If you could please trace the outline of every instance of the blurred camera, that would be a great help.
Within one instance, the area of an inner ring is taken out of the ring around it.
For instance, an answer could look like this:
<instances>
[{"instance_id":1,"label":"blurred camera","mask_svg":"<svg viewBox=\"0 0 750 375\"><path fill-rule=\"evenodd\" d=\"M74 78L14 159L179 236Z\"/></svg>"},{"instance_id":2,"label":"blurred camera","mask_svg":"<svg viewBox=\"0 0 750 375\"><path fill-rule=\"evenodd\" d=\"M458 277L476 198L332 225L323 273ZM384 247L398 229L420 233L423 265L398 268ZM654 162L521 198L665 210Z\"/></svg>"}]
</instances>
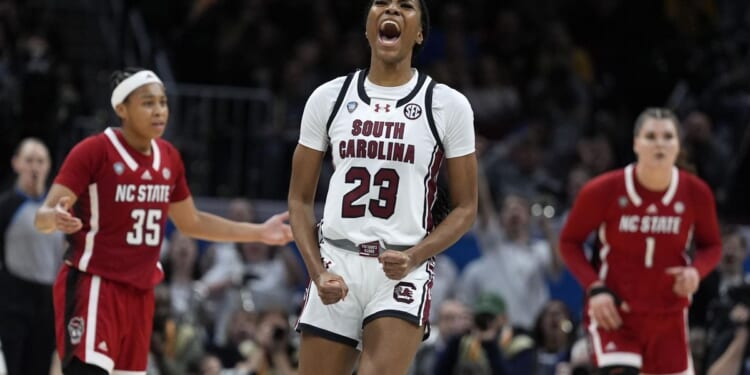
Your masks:
<instances>
[{"instance_id":1,"label":"blurred camera","mask_svg":"<svg viewBox=\"0 0 750 375\"><path fill-rule=\"evenodd\" d=\"M477 328L481 331L485 331L489 329L491 325L491 323L495 320L496 316L495 314L485 312L474 314L474 323Z\"/></svg>"}]
</instances>

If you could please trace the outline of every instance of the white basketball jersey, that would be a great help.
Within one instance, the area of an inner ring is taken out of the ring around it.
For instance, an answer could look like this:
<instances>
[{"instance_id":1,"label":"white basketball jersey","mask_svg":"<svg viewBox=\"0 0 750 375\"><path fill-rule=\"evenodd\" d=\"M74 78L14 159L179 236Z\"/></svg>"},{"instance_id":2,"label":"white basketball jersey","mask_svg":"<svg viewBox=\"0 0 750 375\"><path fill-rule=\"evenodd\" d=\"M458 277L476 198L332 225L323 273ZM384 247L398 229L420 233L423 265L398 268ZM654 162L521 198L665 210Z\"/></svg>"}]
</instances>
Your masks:
<instances>
[{"instance_id":1,"label":"white basketball jersey","mask_svg":"<svg viewBox=\"0 0 750 375\"><path fill-rule=\"evenodd\" d=\"M441 164L446 157L456 157L466 155L474 151L473 117L470 106L463 95L444 85L437 85L429 76L414 70L414 76L407 84L397 87L384 87L375 85L367 80L367 70L356 72L324 84L310 97L303 116L300 144L322 151L330 145L335 170L330 181L321 230L324 237L332 239L347 239L357 244L380 240L386 244L411 246L419 242L433 227L431 209L436 197L436 184Z\"/></svg>"}]
</instances>

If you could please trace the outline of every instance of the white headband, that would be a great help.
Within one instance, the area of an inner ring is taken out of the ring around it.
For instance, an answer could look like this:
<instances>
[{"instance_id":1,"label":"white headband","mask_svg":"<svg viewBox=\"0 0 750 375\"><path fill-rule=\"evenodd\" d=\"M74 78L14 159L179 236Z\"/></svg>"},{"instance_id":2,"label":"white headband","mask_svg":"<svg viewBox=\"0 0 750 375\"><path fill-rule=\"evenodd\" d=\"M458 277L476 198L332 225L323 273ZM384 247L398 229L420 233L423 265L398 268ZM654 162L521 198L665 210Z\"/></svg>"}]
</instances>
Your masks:
<instances>
[{"instance_id":1,"label":"white headband","mask_svg":"<svg viewBox=\"0 0 750 375\"><path fill-rule=\"evenodd\" d=\"M153 71L147 70L143 70L132 75L125 79L116 86L112 93L111 100L112 109L116 109L117 105L123 102L128 95L141 86L151 83L158 83L163 85L162 81L159 78Z\"/></svg>"}]
</instances>

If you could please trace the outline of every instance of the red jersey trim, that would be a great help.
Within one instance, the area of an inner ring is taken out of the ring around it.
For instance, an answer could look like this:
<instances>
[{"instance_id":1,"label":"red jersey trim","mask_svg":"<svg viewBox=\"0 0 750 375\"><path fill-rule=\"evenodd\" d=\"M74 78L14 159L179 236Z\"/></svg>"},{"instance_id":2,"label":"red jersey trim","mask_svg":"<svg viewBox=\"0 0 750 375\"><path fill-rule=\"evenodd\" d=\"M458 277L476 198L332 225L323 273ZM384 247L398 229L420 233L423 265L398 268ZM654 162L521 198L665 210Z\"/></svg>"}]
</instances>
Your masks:
<instances>
[{"instance_id":1,"label":"red jersey trim","mask_svg":"<svg viewBox=\"0 0 750 375\"><path fill-rule=\"evenodd\" d=\"M110 127L103 131L118 153L132 171L136 171L138 168L138 164L119 140L118 137L113 128ZM157 171L159 170L161 159L160 150L155 140L151 139L151 147L153 155L152 168Z\"/></svg>"},{"instance_id":2,"label":"red jersey trim","mask_svg":"<svg viewBox=\"0 0 750 375\"><path fill-rule=\"evenodd\" d=\"M90 220L90 229L85 238L84 252L79 261L78 268L82 271L87 271L88 265L93 254L95 241L95 237L99 229L99 206L98 187L96 183L89 185L90 211L91 209Z\"/></svg>"},{"instance_id":3,"label":"red jersey trim","mask_svg":"<svg viewBox=\"0 0 750 375\"><path fill-rule=\"evenodd\" d=\"M91 279L91 284L89 292L87 321L88 327L86 327L85 348L86 363L90 363L107 370L111 372L114 368L114 360L105 355L95 351L95 343L97 327L97 320L100 291L101 277L93 275Z\"/></svg>"},{"instance_id":4,"label":"red jersey trim","mask_svg":"<svg viewBox=\"0 0 750 375\"><path fill-rule=\"evenodd\" d=\"M626 191L630 200L637 208L642 204L642 198L639 196L635 187L634 164L629 164L624 170ZM672 175L669 187L661 199L662 204L666 206L670 204L676 193L679 185L679 171L677 167L672 167Z\"/></svg>"},{"instance_id":5,"label":"red jersey trim","mask_svg":"<svg viewBox=\"0 0 750 375\"><path fill-rule=\"evenodd\" d=\"M611 249L610 245L607 240L606 235L606 223L604 222L599 226L598 233L601 243L601 247L599 251L601 261L601 265L599 271L599 280L605 281L608 273L609 265L607 259L607 257Z\"/></svg>"}]
</instances>

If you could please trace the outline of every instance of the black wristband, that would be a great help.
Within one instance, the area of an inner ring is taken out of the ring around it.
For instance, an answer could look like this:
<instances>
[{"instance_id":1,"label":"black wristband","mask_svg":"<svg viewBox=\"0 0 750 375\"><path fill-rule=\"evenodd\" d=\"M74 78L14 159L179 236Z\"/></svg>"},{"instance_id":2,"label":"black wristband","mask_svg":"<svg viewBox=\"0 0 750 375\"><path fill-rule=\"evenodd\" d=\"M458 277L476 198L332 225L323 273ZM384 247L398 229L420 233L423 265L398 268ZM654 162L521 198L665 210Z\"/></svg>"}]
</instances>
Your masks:
<instances>
[{"instance_id":1,"label":"black wristband","mask_svg":"<svg viewBox=\"0 0 750 375\"><path fill-rule=\"evenodd\" d=\"M595 286L590 288L588 292L588 298L591 298L596 295L604 293L611 295L614 300L616 306L620 306L623 302L612 290L607 287L603 285L598 285L600 286Z\"/></svg>"}]
</instances>

